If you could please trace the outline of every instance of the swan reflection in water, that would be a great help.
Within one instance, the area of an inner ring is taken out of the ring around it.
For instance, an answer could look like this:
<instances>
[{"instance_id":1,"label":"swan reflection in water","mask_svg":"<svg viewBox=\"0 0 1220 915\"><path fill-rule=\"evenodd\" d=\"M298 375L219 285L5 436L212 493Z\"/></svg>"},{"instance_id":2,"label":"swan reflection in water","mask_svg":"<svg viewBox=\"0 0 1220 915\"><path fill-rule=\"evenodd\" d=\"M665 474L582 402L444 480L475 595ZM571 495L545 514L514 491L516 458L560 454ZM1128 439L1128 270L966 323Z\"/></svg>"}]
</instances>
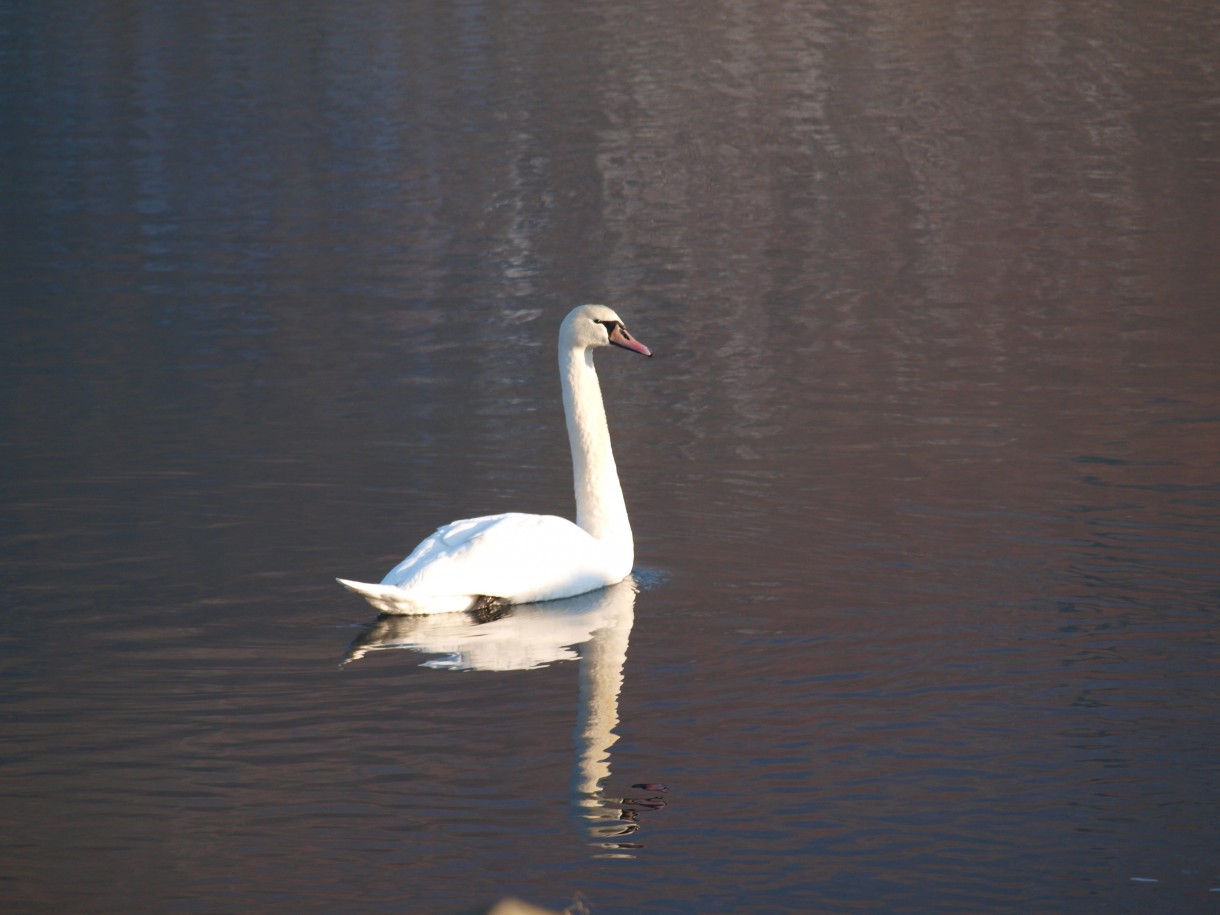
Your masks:
<instances>
[{"instance_id":1,"label":"swan reflection in water","mask_svg":"<svg viewBox=\"0 0 1220 915\"><path fill-rule=\"evenodd\" d=\"M637 589L632 576L617 584L568 599L503 607L490 612L449 613L420 616L382 615L352 642L343 663L351 664L373 651L399 648L438 656L421 665L435 669L500 671L534 669L559 661L579 659L579 697L571 794L573 810L591 843L622 855L639 845L622 840L638 831L638 810L663 808L663 785L636 785L649 796L629 798L607 798L601 788L610 774L610 747L617 741L618 705Z\"/></svg>"}]
</instances>

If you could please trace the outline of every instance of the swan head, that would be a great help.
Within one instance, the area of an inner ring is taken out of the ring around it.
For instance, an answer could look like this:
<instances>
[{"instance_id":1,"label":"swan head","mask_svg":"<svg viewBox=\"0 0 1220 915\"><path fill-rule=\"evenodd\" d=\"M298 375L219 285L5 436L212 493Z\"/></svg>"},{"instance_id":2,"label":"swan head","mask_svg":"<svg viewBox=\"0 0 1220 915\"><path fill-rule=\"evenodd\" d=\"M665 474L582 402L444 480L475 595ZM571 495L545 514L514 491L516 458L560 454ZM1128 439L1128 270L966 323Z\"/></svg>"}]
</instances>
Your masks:
<instances>
[{"instance_id":1,"label":"swan head","mask_svg":"<svg viewBox=\"0 0 1220 915\"><path fill-rule=\"evenodd\" d=\"M614 345L651 357L651 351L628 333L624 322L612 308L597 304L585 304L577 307L570 312L562 323L560 331L560 342L562 347L574 349L600 347Z\"/></svg>"}]
</instances>

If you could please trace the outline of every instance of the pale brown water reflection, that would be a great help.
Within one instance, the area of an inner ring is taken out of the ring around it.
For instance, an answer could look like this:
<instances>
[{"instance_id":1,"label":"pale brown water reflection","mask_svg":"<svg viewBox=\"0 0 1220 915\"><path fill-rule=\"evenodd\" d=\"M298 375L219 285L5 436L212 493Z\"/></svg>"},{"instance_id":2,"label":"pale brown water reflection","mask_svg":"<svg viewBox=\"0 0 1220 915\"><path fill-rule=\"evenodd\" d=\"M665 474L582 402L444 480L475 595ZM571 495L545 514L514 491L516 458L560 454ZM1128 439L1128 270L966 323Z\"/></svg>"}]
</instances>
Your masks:
<instances>
[{"instance_id":1,"label":"pale brown water reflection","mask_svg":"<svg viewBox=\"0 0 1220 915\"><path fill-rule=\"evenodd\" d=\"M827 3L323 4L88 7L68 1L0 13L2 269L0 273L0 506L3 731L0 893L6 911L454 911L510 892L560 909L580 897L592 911L1205 911L1220 900L1216 659L1220 602L1220 381L1217 13L1212 3ZM347 645L370 634L367 607L334 589L334 574L378 576L440 522L503 510L570 513L570 476L552 352L558 320L578 300L612 302L658 357L600 366L638 550L631 640L605 650L592 629L554 639L534 670L436 671L415 651L374 651L340 668ZM615 725L589 717L597 683L613 685Z\"/></svg>"}]
</instances>

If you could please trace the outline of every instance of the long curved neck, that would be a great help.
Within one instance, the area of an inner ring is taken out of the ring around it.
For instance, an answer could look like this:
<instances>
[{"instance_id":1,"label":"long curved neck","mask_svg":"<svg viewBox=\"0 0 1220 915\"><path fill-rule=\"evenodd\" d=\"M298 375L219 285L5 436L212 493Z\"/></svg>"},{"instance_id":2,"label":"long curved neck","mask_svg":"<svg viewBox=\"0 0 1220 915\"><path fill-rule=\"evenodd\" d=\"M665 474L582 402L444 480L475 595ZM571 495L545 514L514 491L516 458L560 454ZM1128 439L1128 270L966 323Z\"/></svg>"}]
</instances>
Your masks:
<instances>
[{"instance_id":1,"label":"long curved neck","mask_svg":"<svg viewBox=\"0 0 1220 915\"><path fill-rule=\"evenodd\" d=\"M572 456L578 526L597 539L632 551L632 536L623 495L614 459L600 386L594 366L592 350L584 347L566 348L561 345L559 356L565 415Z\"/></svg>"}]
</instances>

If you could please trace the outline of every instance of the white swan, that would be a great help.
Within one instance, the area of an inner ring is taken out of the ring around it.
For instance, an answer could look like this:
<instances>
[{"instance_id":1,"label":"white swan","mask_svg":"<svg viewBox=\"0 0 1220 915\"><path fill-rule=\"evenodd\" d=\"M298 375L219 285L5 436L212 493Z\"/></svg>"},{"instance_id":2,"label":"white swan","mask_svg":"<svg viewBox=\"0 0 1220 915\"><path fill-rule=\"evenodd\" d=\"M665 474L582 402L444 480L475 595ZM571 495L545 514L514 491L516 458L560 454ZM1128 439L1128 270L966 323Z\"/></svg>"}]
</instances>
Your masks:
<instances>
[{"instance_id":1,"label":"white swan","mask_svg":"<svg viewBox=\"0 0 1220 915\"><path fill-rule=\"evenodd\" d=\"M554 516L511 513L457 521L437 529L377 585L337 579L345 587L363 596L380 611L393 614L422 614L465 611L495 603L516 604L553 600L585 593L623 580L631 570L634 557L633 538L614 459L600 387L593 361L593 349L613 344L651 357L651 351L628 333L621 318L604 305L581 305L569 313L560 327L558 350L564 409L572 454L577 523Z\"/></svg>"}]
</instances>

